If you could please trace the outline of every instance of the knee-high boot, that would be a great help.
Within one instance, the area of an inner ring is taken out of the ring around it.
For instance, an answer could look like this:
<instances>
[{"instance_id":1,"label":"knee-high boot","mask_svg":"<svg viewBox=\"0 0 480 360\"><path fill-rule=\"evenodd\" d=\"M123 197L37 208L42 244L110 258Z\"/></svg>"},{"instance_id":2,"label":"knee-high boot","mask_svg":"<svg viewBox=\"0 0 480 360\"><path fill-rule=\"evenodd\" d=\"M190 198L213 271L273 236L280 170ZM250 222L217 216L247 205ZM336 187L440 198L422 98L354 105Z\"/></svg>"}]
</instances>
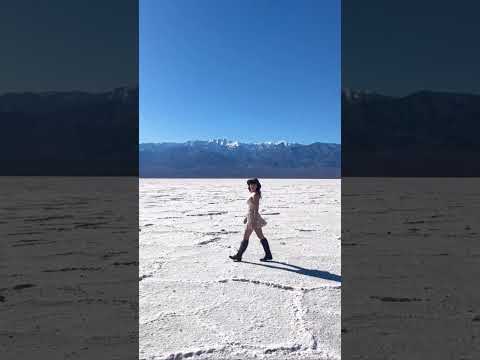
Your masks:
<instances>
[{"instance_id":1,"label":"knee-high boot","mask_svg":"<svg viewBox=\"0 0 480 360\"><path fill-rule=\"evenodd\" d=\"M261 261L266 261L271 260L273 259L268 242L269 241L265 238L263 239L261 239L261 243L265 252L265 256L264 257L259 260Z\"/></svg>"},{"instance_id":2,"label":"knee-high boot","mask_svg":"<svg viewBox=\"0 0 480 360\"><path fill-rule=\"evenodd\" d=\"M241 241L240 247L236 255L233 256L229 256L232 260L237 261L237 262L242 260L242 256L246 249L247 249L249 241L248 239L245 239Z\"/></svg>"}]
</instances>

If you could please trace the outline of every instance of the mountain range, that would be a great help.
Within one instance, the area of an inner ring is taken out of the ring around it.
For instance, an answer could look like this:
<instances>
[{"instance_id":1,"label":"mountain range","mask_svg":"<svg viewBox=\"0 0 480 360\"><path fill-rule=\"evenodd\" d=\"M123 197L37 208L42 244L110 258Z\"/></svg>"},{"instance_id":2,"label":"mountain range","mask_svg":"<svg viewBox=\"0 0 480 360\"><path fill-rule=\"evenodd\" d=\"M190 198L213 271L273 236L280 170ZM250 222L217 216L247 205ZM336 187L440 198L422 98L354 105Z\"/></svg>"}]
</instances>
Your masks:
<instances>
[{"instance_id":1,"label":"mountain range","mask_svg":"<svg viewBox=\"0 0 480 360\"><path fill-rule=\"evenodd\" d=\"M122 175L156 177L284 177L299 178L340 176L340 145L320 143L305 145L285 142L248 144L224 140L192 141L184 143L138 144L138 113L139 105L138 88L122 87L100 93L73 91L67 92L9 93L0 95L0 117L2 124L0 135L0 175L94 175L115 176ZM342 124L341 155L342 177L357 176L480 176L480 95L429 91L419 91L406 96L396 97L369 92L344 89L342 93Z\"/></svg>"},{"instance_id":2,"label":"mountain range","mask_svg":"<svg viewBox=\"0 0 480 360\"><path fill-rule=\"evenodd\" d=\"M216 139L207 141L189 141L182 143L140 143L140 177L196 177L229 178L244 177L295 178L340 178L340 145L320 142L307 145L284 142L246 143L224 139Z\"/></svg>"},{"instance_id":3,"label":"mountain range","mask_svg":"<svg viewBox=\"0 0 480 360\"><path fill-rule=\"evenodd\" d=\"M480 162L478 161L480 148L480 95L429 91L418 91L406 96L399 97L387 96L371 92L343 89L342 97L342 176L450 176L454 174L461 176L480 175Z\"/></svg>"},{"instance_id":4,"label":"mountain range","mask_svg":"<svg viewBox=\"0 0 480 360\"><path fill-rule=\"evenodd\" d=\"M95 93L78 91L60 92L55 91L41 92L7 93L0 96L0 117L2 124L0 135L0 175L91 175L114 176L125 175L138 176L138 88L119 87L110 91Z\"/></svg>"}]
</instances>

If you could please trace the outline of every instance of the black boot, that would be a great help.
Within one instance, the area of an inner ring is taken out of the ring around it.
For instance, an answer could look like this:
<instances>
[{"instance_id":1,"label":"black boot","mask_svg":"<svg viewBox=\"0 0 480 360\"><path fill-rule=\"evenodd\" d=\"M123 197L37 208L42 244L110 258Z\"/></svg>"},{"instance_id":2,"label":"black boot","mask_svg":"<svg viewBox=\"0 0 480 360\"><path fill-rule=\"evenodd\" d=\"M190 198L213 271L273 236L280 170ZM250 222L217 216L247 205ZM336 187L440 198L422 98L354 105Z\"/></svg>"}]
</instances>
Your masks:
<instances>
[{"instance_id":1,"label":"black boot","mask_svg":"<svg viewBox=\"0 0 480 360\"><path fill-rule=\"evenodd\" d=\"M237 262L241 261L242 260L242 256L246 249L247 249L249 241L248 239L243 239L240 245L240 247L236 255L232 256L229 256L231 259Z\"/></svg>"},{"instance_id":2,"label":"black boot","mask_svg":"<svg viewBox=\"0 0 480 360\"><path fill-rule=\"evenodd\" d=\"M265 252L265 257L260 259L260 261L266 261L271 260L273 259L268 242L266 238L260 240L262 245Z\"/></svg>"}]
</instances>

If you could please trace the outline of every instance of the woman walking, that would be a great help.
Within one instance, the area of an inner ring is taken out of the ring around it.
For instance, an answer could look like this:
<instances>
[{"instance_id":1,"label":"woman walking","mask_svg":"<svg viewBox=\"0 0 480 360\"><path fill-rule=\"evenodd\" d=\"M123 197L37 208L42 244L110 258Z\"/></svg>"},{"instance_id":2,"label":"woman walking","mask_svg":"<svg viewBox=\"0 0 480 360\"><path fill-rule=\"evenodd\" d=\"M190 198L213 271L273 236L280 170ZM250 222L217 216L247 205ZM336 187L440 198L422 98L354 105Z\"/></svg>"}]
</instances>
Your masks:
<instances>
[{"instance_id":1,"label":"woman walking","mask_svg":"<svg viewBox=\"0 0 480 360\"><path fill-rule=\"evenodd\" d=\"M244 236L237 254L233 256L228 256L235 261L241 261L243 253L244 253L248 246L250 236L254 230L261 243L265 252L265 256L259 260L262 261L267 261L273 259L267 240L263 234L262 229L267 223L259 214L259 203L261 196L261 184L257 178L247 180L248 189L251 194L247 200L248 208L248 213L244 220L244 224L246 224L246 228L244 234Z\"/></svg>"}]
</instances>

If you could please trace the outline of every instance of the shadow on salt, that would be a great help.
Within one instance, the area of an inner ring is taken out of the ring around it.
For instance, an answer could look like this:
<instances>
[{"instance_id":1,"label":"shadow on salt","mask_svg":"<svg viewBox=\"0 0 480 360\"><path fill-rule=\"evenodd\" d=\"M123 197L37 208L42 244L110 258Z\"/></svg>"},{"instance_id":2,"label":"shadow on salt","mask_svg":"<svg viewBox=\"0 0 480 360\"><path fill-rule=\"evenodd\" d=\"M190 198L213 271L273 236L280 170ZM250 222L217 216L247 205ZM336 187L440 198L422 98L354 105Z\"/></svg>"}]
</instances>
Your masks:
<instances>
[{"instance_id":1,"label":"shadow on salt","mask_svg":"<svg viewBox=\"0 0 480 360\"><path fill-rule=\"evenodd\" d=\"M262 264L254 262L250 262L244 260L241 262L256 265L266 267L274 269L282 270L296 273L301 275L310 276L332 281L341 282L342 279L340 275L330 273L330 272L313 269L309 269L305 268L295 265L283 262L273 261L269 261L268 264ZM273 263L288 266L290 267L267 265Z\"/></svg>"}]
</instances>

